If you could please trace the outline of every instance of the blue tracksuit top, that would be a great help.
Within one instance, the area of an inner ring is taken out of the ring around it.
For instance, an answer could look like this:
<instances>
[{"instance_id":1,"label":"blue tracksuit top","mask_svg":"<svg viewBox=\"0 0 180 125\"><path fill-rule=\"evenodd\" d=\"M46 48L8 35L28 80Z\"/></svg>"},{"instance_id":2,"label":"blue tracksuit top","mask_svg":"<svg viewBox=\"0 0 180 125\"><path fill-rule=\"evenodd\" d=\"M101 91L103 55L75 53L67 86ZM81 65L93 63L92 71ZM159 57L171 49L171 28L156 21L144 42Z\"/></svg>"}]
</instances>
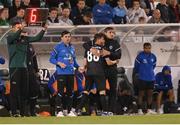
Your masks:
<instances>
[{"instance_id":1,"label":"blue tracksuit top","mask_svg":"<svg viewBox=\"0 0 180 125\"><path fill-rule=\"evenodd\" d=\"M65 45L64 42L61 41L60 43L56 45L51 53L50 58L50 62L55 65L56 65L57 76L58 75L70 75L74 74L74 69L79 67L79 65L78 65L76 60L75 51L74 47L70 44L69 45ZM62 68L58 65L56 64L59 62L61 62L65 64L67 66L64 68Z\"/></svg>"},{"instance_id":2,"label":"blue tracksuit top","mask_svg":"<svg viewBox=\"0 0 180 125\"><path fill-rule=\"evenodd\" d=\"M154 69L156 66L156 56L152 53L146 53L143 51L141 52L137 55L137 56L135 60L134 69L137 74L138 72L139 77L137 77L141 80L148 81L154 81L155 79Z\"/></svg>"},{"instance_id":3,"label":"blue tracksuit top","mask_svg":"<svg viewBox=\"0 0 180 125\"><path fill-rule=\"evenodd\" d=\"M95 24L112 24L112 20L113 16L112 8L107 4L102 5L96 4L93 8L93 19Z\"/></svg>"},{"instance_id":4,"label":"blue tracksuit top","mask_svg":"<svg viewBox=\"0 0 180 125\"><path fill-rule=\"evenodd\" d=\"M166 70L172 71L171 70L169 66L164 66L162 70L162 72L157 73L155 78L156 78L155 86L155 90L163 91L164 90L168 90L173 88L172 81L172 76L170 74L166 75L164 73L165 69Z\"/></svg>"}]
</instances>

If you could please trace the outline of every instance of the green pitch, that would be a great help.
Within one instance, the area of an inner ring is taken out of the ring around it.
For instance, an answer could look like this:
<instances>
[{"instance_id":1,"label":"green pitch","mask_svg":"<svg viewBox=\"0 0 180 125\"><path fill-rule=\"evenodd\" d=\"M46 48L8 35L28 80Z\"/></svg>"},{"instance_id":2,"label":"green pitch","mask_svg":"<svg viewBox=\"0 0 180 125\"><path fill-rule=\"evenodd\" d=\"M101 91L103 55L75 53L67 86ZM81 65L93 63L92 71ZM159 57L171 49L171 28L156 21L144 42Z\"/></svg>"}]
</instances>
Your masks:
<instances>
[{"instance_id":1,"label":"green pitch","mask_svg":"<svg viewBox=\"0 0 180 125\"><path fill-rule=\"evenodd\" d=\"M26 124L35 124L33 123L40 124L127 124L136 124L140 123L144 124L148 123L153 124L165 124L176 123L180 124L180 114L169 114L165 115L153 115L135 116L110 116L90 116L72 117L65 117L61 118L53 117L26 117L20 118L22 117L17 118L5 117L0 117L0 124L10 124L14 123L21 124L19 123Z\"/></svg>"}]
</instances>

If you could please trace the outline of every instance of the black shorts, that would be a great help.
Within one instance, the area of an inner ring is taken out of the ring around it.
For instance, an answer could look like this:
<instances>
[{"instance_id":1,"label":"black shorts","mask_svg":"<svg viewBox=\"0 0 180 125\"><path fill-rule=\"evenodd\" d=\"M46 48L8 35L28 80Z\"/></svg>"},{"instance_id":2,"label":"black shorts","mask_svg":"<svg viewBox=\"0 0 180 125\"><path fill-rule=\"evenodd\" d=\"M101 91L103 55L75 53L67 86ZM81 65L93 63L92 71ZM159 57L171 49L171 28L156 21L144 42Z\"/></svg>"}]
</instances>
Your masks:
<instances>
[{"instance_id":1,"label":"black shorts","mask_svg":"<svg viewBox=\"0 0 180 125\"><path fill-rule=\"evenodd\" d=\"M153 90L154 88L154 82L156 81L148 81L140 80L139 78L138 82L139 80L138 84L138 88L140 91L143 90Z\"/></svg>"},{"instance_id":2,"label":"black shorts","mask_svg":"<svg viewBox=\"0 0 180 125\"><path fill-rule=\"evenodd\" d=\"M74 91L74 75L58 75L57 77L57 81L58 85L57 83L58 92L59 94L64 95L64 90L66 87L66 93L68 96L72 96Z\"/></svg>"},{"instance_id":3,"label":"black shorts","mask_svg":"<svg viewBox=\"0 0 180 125\"><path fill-rule=\"evenodd\" d=\"M93 84L95 84L97 91L107 90L106 89L106 81L105 76L86 76L85 89L83 90L87 91L91 90L93 88Z\"/></svg>"}]
</instances>

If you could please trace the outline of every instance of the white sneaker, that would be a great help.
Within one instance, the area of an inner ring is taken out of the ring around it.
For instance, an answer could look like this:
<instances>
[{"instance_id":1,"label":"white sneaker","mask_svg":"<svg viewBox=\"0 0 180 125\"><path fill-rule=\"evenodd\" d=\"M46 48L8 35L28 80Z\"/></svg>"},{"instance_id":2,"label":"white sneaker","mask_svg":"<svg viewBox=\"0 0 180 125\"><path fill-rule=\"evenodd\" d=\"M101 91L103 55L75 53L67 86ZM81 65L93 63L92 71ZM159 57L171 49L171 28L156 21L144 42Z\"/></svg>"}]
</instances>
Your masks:
<instances>
[{"instance_id":1,"label":"white sneaker","mask_svg":"<svg viewBox=\"0 0 180 125\"><path fill-rule=\"evenodd\" d=\"M4 106L2 105L0 105L0 110L4 108Z\"/></svg>"},{"instance_id":2,"label":"white sneaker","mask_svg":"<svg viewBox=\"0 0 180 125\"><path fill-rule=\"evenodd\" d=\"M157 112L157 114L164 114L163 109L158 109Z\"/></svg>"},{"instance_id":3,"label":"white sneaker","mask_svg":"<svg viewBox=\"0 0 180 125\"><path fill-rule=\"evenodd\" d=\"M149 115L154 115L158 113L150 109L148 109L146 114Z\"/></svg>"},{"instance_id":4,"label":"white sneaker","mask_svg":"<svg viewBox=\"0 0 180 125\"><path fill-rule=\"evenodd\" d=\"M72 117L76 117L77 116L73 111L69 111L71 112L66 116Z\"/></svg>"},{"instance_id":5,"label":"white sneaker","mask_svg":"<svg viewBox=\"0 0 180 125\"><path fill-rule=\"evenodd\" d=\"M144 114L142 110L143 109L138 109L138 115L143 115Z\"/></svg>"},{"instance_id":6,"label":"white sneaker","mask_svg":"<svg viewBox=\"0 0 180 125\"><path fill-rule=\"evenodd\" d=\"M59 113L55 116L58 117L64 117L64 116L62 111L58 112Z\"/></svg>"}]
</instances>

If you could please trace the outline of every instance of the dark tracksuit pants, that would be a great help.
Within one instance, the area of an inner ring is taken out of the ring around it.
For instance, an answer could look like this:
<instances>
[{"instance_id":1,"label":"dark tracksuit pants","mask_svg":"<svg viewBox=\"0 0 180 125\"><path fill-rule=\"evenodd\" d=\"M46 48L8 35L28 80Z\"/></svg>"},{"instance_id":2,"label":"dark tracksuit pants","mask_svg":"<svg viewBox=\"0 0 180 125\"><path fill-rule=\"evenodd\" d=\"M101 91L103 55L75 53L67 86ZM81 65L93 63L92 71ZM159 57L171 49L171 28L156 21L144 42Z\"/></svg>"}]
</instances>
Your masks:
<instances>
[{"instance_id":1,"label":"dark tracksuit pants","mask_svg":"<svg viewBox=\"0 0 180 125\"><path fill-rule=\"evenodd\" d=\"M105 69L106 80L107 79L108 79L110 87L110 89L107 93L109 96L109 109L108 107L109 111L110 111L114 113L116 112L116 105L115 107L116 103L116 100L117 94L116 90L117 86L117 69L113 67L114 68L109 68Z\"/></svg>"},{"instance_id":2,"label":"dark tracksuit pants","mask_svg":"<svg viewBox=\"0 0 180 125\"><path fill-rule=\"evenodd\" d=\"M63 110L62 107L62 98L64 95L64 88L66 88L67 102L67 107L68 111L70 111L72 107L73 96L74 86L74 75L58 75L57 77L58 83L57 88L58 86L58 93L55 100L56 102L56 107L58 112Z\"/></svg>"},{"instance_id":3,"label":"dark tracksuit pants","mask_svg":"<svg viewBox=\"0 0 180 125\"><path fill-rule=\"evenodd\" d=\"M30 111L31 116L34 116L35 114L35 106L37 102L38 95L40 90L39 91L40 87L40 80L39 82L37 75L36 77L36 73L34 69L33 68L29 68L29 97Z\"/></svg>"},{"instance_id":4,"label":"dark tracksuit pants","mask_svg":"<svg viewBox=\"0 0 180 125\"><path fill-rule=\"evenodd\" d=\"M23 116L25 115L26 103L27 103L29 87L29 83L28 78L29 80L28 72L27 68L10 68L10 98L11 102L10 100L12 115L18 114L17 113L17 109L21 110L20 111L20 115Z\"/></svg>"}]
</instances>

